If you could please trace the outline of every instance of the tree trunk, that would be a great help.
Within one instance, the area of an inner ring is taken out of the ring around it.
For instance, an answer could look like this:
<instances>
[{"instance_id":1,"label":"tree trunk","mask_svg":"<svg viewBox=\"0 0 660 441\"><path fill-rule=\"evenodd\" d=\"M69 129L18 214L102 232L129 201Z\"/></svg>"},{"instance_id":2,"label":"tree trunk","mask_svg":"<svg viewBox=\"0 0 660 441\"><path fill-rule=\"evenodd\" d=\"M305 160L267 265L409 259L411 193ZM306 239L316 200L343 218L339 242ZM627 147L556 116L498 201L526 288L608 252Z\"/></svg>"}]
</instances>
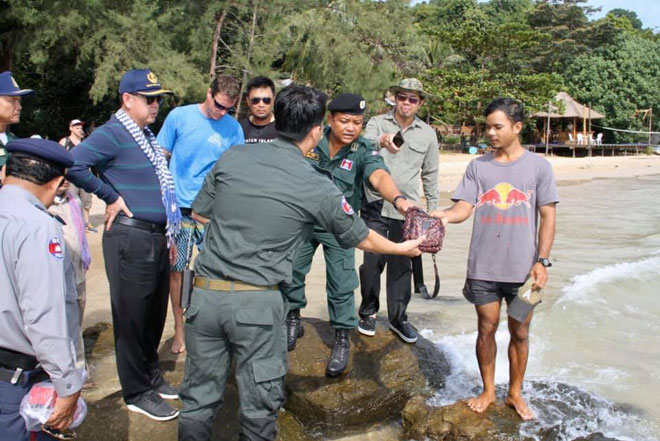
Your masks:
<instances>
[{"instance_id":1,"label":"tree trunk","mask_svg":"<svg viewBox=\"0 0 660 441\"><path fill-rule=\"evenodd\" d=\"M253 11L249 42L245 65L243 71L242 79L241 84L241 90L239 96L239 101L237 107L236 115L238 116L240 113L243 100L242 99L242 94L246 84L247 80L247 76L250 65L250 61L253 47L253 43L256 30L257 13L259 1L255 0L253 4Z\"/></svg>"},{"instance_id":2,"label":"tree trunk","mask_svg":"<svg viewBox=\"0 0 660 441\"><path fill-rule=\"evenodd\" d=\"M226 3L222 11L218 16L216 13L216 27L213 35L211 56L210 61L210 69L209 73L212 80L216 76L216 64L218 45L224 21L228 11L229 7L233 5L234 1L231 1Z\"/></svg>"}]
</instances>

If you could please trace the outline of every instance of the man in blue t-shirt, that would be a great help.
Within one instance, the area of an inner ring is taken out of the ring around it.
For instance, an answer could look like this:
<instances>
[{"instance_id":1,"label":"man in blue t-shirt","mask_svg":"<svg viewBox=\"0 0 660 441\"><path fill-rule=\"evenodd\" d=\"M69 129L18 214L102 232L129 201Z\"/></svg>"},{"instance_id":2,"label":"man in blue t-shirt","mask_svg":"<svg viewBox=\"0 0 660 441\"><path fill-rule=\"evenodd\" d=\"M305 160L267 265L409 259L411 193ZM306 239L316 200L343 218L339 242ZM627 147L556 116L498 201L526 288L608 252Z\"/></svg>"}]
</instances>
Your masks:
<instances>
[{"instance_id":1,"label":"man in blue t-shirt","mask_svg":"<svg viewBox=\"0 0 660 441\"><path fill-rule=\"evenodd\" d=\"M223 153L231 146L244 143L243 131L239 123L230 115L239 97L240 85L232 76L220 75L213 80L207 91L205 102L178 107L169 113L156 139L170 158L170 169L174 180L178 205L181 209L182 219L179 231L175 238L178 252L176 262L171 268L170 279L170 294L175 322L175 334L172 349L173 353L185 352L183 311L180 306L180 293L182 273L192 256L193 243L201 250L204 227L190 217L190 207L201 187L205 177Z\"/></svg>"}]
</instances>

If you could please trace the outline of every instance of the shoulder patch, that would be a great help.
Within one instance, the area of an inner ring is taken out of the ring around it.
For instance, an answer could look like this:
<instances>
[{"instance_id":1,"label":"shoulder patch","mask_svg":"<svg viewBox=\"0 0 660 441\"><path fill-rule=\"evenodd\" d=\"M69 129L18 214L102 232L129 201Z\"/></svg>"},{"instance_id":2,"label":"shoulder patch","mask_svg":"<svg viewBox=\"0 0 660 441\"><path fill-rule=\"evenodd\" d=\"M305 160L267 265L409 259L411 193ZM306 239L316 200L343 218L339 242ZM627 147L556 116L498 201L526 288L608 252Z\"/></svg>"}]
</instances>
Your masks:
<instances>
[{"instance_id":1,"label":"shoulder patch","mask_svg":"<svg viewBox=\"0 0 660 441\"><path fill-rule=\"evenodd\" d=\"M319 154L317 153L317 149L315 146L315 148L306 153L305 156L307 158L317 161L319 160Z\"/></svg>"},{"instance_id":2,"label":"shoulder patch","mask_svg":"<svg viewBox=\"0 0 660 441\"><path fill-rule=\"evenodd\" d=\"M348 202L344 196L342 197L342 201L341 203L343 211L348 215L353 215L354 213L354 211L352 207Z\"/></svg>"},{"instance_id":3,"label":"shoulder patch","mask_svg":"<svg viewBox=\"0 0 660 441\"><path fill-rule=\"evenodd\" d=\"M63 260L64 254L61 242L58 236L54 236L49 239L48 246L48 253L53 257L58 260Z\"/></svg>"},{"instance_id":4,"label":"shoulder patch","mask_svg":"<svg viewBox=\"0 0 660 441\"><path fill-rule=\"evenodd\" d=\"M349 171L351 171L353 167L353 161L348 159L343 159L340 165L340 168Z\"/></svg>"}]
</instances>

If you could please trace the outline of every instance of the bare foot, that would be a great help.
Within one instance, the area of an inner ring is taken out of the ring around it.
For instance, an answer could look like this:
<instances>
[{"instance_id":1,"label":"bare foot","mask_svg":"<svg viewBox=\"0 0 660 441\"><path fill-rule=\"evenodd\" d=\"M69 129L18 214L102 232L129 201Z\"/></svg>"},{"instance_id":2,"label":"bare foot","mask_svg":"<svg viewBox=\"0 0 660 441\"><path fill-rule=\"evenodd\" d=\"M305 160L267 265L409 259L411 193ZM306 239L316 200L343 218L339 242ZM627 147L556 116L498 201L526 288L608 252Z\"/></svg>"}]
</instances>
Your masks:
<instances>
[{"instance_id":1,"label":"bare foot","mask_svg":"<svg viewBox=\"0 0 660 441\"><path fill-rule=\"evenodd\" d=\"M529 408L524 400L520 395L516 396L508 395L505 401L506 404L514 409L519 416L525 421L528 421L536 418L535 414Z\"/></svg>"},{"instance_id":2,"label":"bare foot","mask_svg":"<svg viewBox=\"0 0 660 441\"><path fill-rule=\"evenodd\" d=\"M482 394L477 397L471 398L467 400L467 405L474 411L478 413L482 413L487 409L489 405L495 401L495 392L485 392L485 390Z\"/></svg>"},{"instance_id":3,"label":"bare foot","mask_svg":"<svg viewBox=\"0 0 660 441\"><path fill-rule=\"evenodd\" d=\"M185 341L183 336L182 333L175 333L175 334L172 345L171 352L175 354L179 354L185 352L186 348L185 347Z\"/></svg>"}]
</instances>

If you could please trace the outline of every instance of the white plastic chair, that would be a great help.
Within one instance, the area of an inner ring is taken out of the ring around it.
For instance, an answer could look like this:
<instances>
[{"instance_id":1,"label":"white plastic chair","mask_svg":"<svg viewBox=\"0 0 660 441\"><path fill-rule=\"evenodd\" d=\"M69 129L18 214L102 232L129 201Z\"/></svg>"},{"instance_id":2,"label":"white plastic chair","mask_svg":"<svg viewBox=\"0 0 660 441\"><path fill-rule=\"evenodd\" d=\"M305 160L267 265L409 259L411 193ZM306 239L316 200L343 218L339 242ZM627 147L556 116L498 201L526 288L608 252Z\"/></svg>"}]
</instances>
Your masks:
<instances>
[{"instance_id":1,"label":"white plastic chair","mask_svg":"<svg viewBox=\"0 0 660 441\"><path fill-rule=\"evenodd\" d=\"M577 144L579 145L583 145L584 142L583 135L582 133L578 133L577 136Z\"/></svg>"},{"instance_id":2,"label":"white plastic chair","mask_svg":"<svg viewBox=\"0 0 660 441\"><path fill-rule=\"evenodd\" d=\"M598 133L596 137L596 144L598 145L602 145L602 143L603 133Z\"/></svg>"}]
</instances>

